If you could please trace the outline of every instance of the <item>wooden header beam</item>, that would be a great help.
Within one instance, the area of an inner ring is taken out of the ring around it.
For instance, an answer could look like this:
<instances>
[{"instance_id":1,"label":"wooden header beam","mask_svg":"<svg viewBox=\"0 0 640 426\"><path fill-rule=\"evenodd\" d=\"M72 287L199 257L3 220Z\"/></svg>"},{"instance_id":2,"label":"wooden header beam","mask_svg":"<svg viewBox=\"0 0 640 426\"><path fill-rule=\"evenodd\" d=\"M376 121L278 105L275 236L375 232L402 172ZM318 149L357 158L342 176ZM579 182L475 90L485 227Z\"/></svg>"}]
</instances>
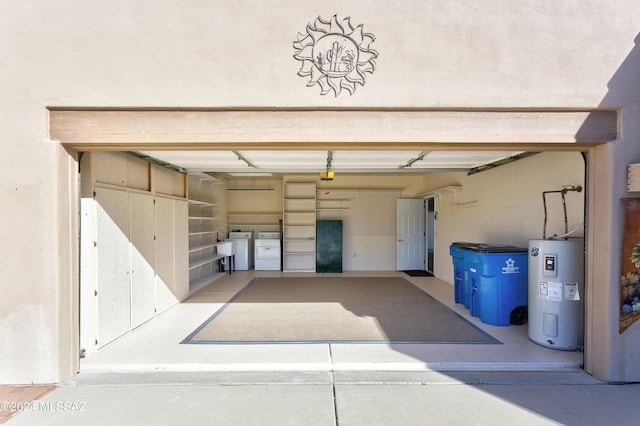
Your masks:
<instances>
[{"instance_id":1,"label":"wooden header beam","mask_svg":"<svg viewBox=\"0 0 640 426\"><path fill-rule=\"evenodd\" d=\"M224 149L365 149L494 150L515 149L531 150L582 149L617 139L617 112L608 110L572 111L402 110L169 110L105 110L51 109L49 113L50 123L50 138L78 150L181 150Z\"/></svg>"}]
</instances>

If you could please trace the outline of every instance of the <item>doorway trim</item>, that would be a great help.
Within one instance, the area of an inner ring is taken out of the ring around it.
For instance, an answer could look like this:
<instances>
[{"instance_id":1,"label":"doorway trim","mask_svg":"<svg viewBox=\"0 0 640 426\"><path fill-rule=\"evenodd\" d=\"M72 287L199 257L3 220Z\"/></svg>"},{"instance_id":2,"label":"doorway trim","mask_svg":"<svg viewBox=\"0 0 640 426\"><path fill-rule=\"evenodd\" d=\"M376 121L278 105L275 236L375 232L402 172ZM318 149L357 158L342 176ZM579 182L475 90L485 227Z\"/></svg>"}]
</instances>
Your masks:
<instances>
[{"instance_id":1,"label":"doorway trim","mask_svg":"<svg viewBox=\"0 0 640 426\"><path fill-rule=\"evenodd\" d=\"M272 150L299 149L360 149L475 150L585 151L591 154L604 151L598 148L618 138L618 111L608 110L434 110L410 109L376 110L364 109L322 110L294 109L260 110L111 109L49 108L49 139L64 146L76 162L68 161L69 179L73 179L77 170L77 151L183 150L250 149ZM606 377L609 367L607 360L588 356L591 352L598 354L599 343L607 340L609 336L593 324L596 312L589 312L589 307L595 308L594 276L607 274L609 262L596 261L594 254L594 234L602 233L610 224L598 225L594 221L596 209L592 189L586 198L587 208L586 303L585 371L592 373L598 371L600 377ZM590 156L589 166L592 171L598 166L606 172L609 168L610 153L604 148L606 155ZM69 322L71 340L77 338L80 329L71 312L60 320ZM594 171L589 174L589 187L595 188L595 183L608 178L601 170L599 179ZM71 370L79 356L79 347L71 344ZM78 211L78 200L71 200L73 211ZM74 280L73 294L77 294L79 282ZM589 225L594 226L596 232L589 232ZM71 238L78 239L76 228ZM76 276L80 265L75 264Z\"/></svg>"},{"instance_id":2,"label":"doorway trim","mask_svg":"<svg viewBox=\"0 0 640 426\"><path fill-rule=\"evenodd\" d=\"M425 270L430 273L435 274L435 261L434 257L436 250L436 237L435 239L437 214L436 205L436 199L435 195L424 197L425 205ZM433 211L430 210L429 202L433 203ZM431 244L433 247L429 248Z\"/></svg>"}]
</instances>

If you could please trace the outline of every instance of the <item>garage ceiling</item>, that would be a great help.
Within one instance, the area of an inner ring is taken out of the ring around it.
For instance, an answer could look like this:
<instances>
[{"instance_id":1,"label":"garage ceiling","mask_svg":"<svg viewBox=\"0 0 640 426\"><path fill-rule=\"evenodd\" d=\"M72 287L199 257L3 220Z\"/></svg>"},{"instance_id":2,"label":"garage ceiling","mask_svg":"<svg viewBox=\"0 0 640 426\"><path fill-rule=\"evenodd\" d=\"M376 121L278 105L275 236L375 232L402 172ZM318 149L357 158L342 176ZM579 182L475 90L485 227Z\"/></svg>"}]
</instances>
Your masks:
<instances>
[{"instance_id":1,"label":"garage ceiling","mask_svg":"<svg viewBox=\"0 0 640 426\"><path fill-rule=\"evenodd\" d=\"M253 176L257 174L306 173L317 173L329 170L338 173L387 173L410 172L455 171L468 171L501 163L508 159L516 159L523 155L523 151L388 151L310 150L288 151L242 150L244 151L143 151L138 154L175 166L189 172L216 172L227 173L238 176Z\"/></svg>"}]
</instances>

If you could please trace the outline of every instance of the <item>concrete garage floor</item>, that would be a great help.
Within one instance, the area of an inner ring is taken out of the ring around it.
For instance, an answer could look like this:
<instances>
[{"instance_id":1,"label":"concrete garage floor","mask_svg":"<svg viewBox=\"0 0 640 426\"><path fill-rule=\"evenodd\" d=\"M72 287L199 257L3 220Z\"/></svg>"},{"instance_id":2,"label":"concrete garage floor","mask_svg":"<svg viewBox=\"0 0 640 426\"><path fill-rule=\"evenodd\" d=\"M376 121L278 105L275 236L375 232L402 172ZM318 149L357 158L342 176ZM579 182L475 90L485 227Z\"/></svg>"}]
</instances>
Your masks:
<instances>
[{"instance_id":1,"label":"concrete garage floor","mask_svg":"<svg viewBox=\"0 0 640 426\"><path fill-rule=\"evenodd\" d=\"M478 318L470 316L468 310L453 301L453 286L439 279L431 277L409 277L405 274L394 272L371 272L369 276L403 276L500 341L502 345L438 344L276 344L208 345L178 344L256 276L295 276L289 273L250 270L226 275L174 307L100 350L89 354L82 361L81 368L83 372L119 371L271 371L402 370L419 371L442 370L535 370L553 368L582 368L583 353L554 350L529 342L526 325L501 327L484 324ZM341 274L349 276L367 276L367 272ZM254 318L248 318L246 327L250 327ZM291 318L291 323L294 327L296 319Z\"/></svg>"},{"instance_id":2,"label":"concrete garage floor","mask_svg":"<svg viewBox=\"0 0 640 426\"><path fill-rule=\"evenodd\" d=\"M483 324L460 306L453 303L453 287L435 278L407 278L501 341L504 345L408 345L366 344L181 345L177 344L255 276L276 276L280 273L245 271L223 277L189 299L83 360L81 374L44 396L26 410L7 420L8 425L216 424L261 425L515 424L634 424L640 385L605 385L581 370L582 354L548 349L529 342L525 326L494 327Z\"/></svg>"}]
</instances>

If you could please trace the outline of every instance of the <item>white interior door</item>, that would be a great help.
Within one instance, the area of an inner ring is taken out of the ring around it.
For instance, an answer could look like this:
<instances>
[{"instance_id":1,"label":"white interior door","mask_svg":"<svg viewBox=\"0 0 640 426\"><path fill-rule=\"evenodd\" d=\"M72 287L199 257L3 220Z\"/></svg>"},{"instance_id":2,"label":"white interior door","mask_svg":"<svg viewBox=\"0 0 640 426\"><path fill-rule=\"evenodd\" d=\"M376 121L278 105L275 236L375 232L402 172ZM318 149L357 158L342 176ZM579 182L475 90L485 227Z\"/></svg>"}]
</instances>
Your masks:
<instances>
[{"instance_id":1,"label":"white interior door","mask_svg":"<svg viewBox=\"0 0 640 426\"><path fill-rule=\"evenodd\" d=\"M423 199L397 199L397 270L425 270L425 204Z\"/></svg>"},{"instance_id":2,"label":"white interior door","mask_svg":"<svg viewBox=\"0 0 640 426\"><path fill-rule=\"evenodd\" d=\"M130 315L131 294L130 281L129 208L128 193L124 191L102 188L95 188L96 210L96 285L97 311L97 348L101 347L130 330L131 326Z\"/></svg>"}]
</instances>

